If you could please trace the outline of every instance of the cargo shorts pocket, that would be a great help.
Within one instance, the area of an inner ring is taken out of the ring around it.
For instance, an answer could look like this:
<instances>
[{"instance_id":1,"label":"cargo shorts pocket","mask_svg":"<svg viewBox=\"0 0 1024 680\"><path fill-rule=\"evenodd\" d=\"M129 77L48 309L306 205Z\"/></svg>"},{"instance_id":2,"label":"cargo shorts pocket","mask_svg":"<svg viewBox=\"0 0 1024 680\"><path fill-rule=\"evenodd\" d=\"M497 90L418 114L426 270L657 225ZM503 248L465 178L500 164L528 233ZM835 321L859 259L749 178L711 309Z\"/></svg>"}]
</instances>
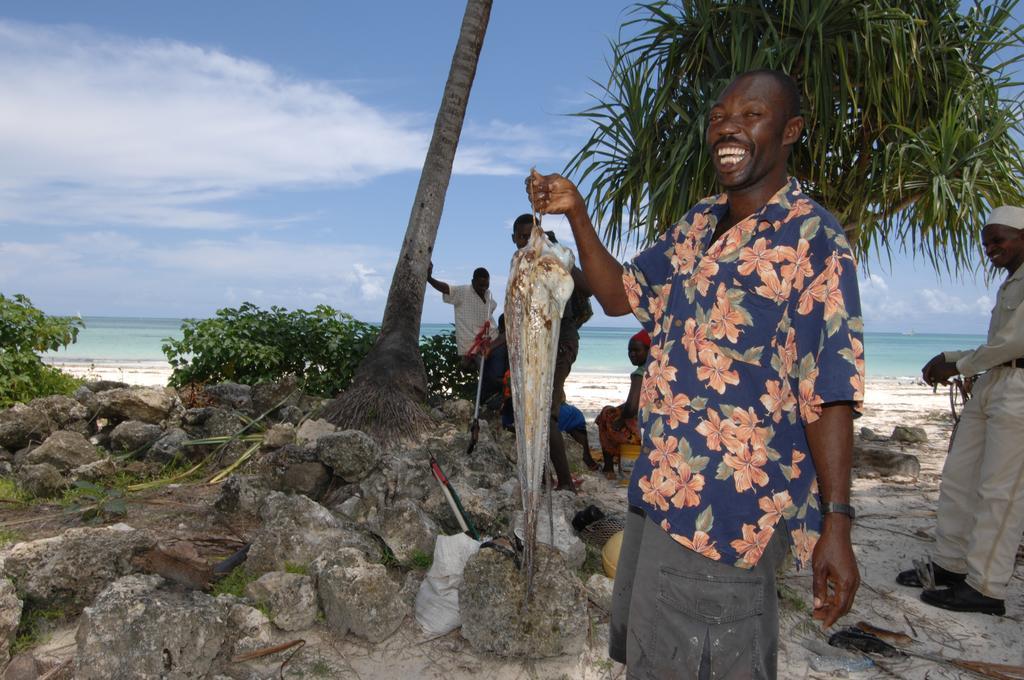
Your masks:
<instances>
[{"instance_id":1,"label":"cargo shorts pocket","mask_svg":"<svg viewBox=\"0 0 1024 680\"><path fill-rule=\"evenodd\" d=\"M655 635L652 646L652 677L694 680L698 677L705 640L710 647L711 678L718 680L735 680L765 677L761 660L760 617L763 612L764 582L762 577L740 573L724 577L689 573L662 567L659 576L657 606L659 623L654 627Z\"/></svg>"}]
</instances>

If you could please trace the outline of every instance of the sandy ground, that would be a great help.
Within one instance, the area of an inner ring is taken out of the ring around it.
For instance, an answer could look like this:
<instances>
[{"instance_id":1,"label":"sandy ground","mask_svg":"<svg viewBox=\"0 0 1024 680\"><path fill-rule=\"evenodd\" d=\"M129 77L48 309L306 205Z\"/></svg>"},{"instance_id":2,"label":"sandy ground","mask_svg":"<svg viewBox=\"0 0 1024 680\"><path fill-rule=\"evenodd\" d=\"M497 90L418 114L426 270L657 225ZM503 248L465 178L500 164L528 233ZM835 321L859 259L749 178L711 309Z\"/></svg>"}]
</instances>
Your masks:
<instances>
[{"instance_id":1,"label":"sandy ground","mask_svg":"<svg viewBox=\"0 0 1024 680\"><path fill-rule=\"evenodd\" d=\"M904 632L916 640L907 649L945 658L1024 665L1024 559L1019 559L1006 604L1008 614L1004 618L949 612L920 603L917 590L900 587L893 580L897 571L910 566L911 558L926 555L932 547L939 477L951 429L948 393L908 381L870 380L864 414L855 425L888 435L896 424L924 426L929 442L904 449L920 458L922 475L917 479L857 478L853 486L853 501L860 513L853 531L853 541L863 581L852 612L839 622L840 627L864 620L876 626ZM528 678L624 678L624 668L606 658L607 621L600 611L592 607L588 644L583 653L528 663L502 660L474 653L456 632L435 640L425 638L414 621L408 621L389 641L372 647L351 638L333 639L320 633L307 639L307 648L286 667L285 677L314 677L315 664L332 669L330 677L371 679L401 677L428 678L477 678L484 672L493 680ZM823 663L809 648L819 647L825 638L809 618L811 573L788 571L783 580L784 601L778 677L785 679L839 677L928 679L977 677L948 663L910 657L882 660L869 669L856 672L817 670ZM628 390L628 375L575 374L565 386L569 401L582 409L590 422L603 405L621 403ZM137 384L164 384L170 369L156 365L63 366L73 373ZM625 488L583 468L584 484L581 492L604 507L625 507ZM596 432L591 424L590 438L596 450Z\"/></svg>"}]
</instances>

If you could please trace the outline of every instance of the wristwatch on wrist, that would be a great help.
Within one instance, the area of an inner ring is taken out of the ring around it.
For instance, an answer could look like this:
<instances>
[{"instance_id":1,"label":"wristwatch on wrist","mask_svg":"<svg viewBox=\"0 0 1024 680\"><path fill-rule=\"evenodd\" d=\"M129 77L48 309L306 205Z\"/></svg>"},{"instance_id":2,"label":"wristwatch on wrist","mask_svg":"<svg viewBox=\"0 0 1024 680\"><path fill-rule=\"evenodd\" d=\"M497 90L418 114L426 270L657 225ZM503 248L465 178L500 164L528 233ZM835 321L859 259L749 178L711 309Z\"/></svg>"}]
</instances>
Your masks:
<instances>
[{"instance_id":1,"label":"wristwatch on wrist","mask_svg":"<svg viewBox=\"0 0 1024 680\"><path fill-rule=\"evenodd\" d=\"M820 510L822 514L837 513L847 515L851 520L855 519L856 514L854 509L850 504L827 502L822 502L820 505Z\"/></svg>"}]
</instances>

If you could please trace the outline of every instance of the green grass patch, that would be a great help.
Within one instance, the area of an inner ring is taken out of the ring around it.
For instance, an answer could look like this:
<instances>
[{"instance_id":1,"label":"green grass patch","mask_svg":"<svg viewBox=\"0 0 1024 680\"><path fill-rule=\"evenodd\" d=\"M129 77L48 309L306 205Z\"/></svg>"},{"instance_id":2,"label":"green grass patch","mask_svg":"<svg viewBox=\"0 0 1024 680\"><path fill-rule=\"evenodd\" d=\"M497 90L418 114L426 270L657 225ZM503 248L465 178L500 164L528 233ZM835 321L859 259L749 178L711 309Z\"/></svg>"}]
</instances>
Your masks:
<instances>
[{"instance_id":1,"label":"green grass patch","mask_svg":"<svg viewBox=\"0 0 1024 680\"><path fill-rule=\"evenodd\" d=\"M412 553L409 560L410 565L413 569L425 571L431 567L432 563L432 555L416 548Z\"/></svg>"},{"instance_id":2,"label":"green grass patch","mask_svg":"<svg viewBox=\"0 0 1024 680\"><path fill-rule=\"evenodd\" d=\"M26 503L33 499L14 479L4 477L0 477L0 501L20 503Z\"/></svg>"},{"instance_id":3,"label":"green grass patch","mask_svg":"<svg viewBox=\"0 0 1024 680\"><path fill-rule=\"evenodd\" d=\"M309 673L314 677L323 677L321 678L331 677L334 671L330 664L322 658L318 658L309 666Z\"/></svg>"},{"instance_id":4,"label":"green grass patch","mask_svg":"<svg viewBox=\"0 0 1024 680\"><path fill-rule=\"evenodd\" d=\"M54 625L64 619L64 611L56 608L38 608L27 606L23 612L10 649L12 656L33 647L46 641Z\"/></svg>"},{"instance_id":5,"label":"green grass patch","mask_svg":"<svg viewBox=\"0 0 1024 680\"><path fill-rule=\"evenodd\" d=\"M252 606L259 611L269 620L271 619L271 611L268 603L264 601L260 600L255 602Z\"/></svg>"},{"instance_id":6,"label":"green grass patch","mask_svg":"<svg viewBox=\"0 0 1024 680\"><path fill-rule=\"evenodd\" d=\"M307 564L290 562L286 560L284 567L285 572L287 573L303 575L308 575L309 571L309 568Z\"/></svg>"},{"instance_id":7,"label":"green grass patch","mask_svg":"<svg viewBox=\"0 0 1024 680\"><path fill-rule=\"evenodd\" d=\"M240 598L245 596L244 592L246 587L250 582L255 581L257 577L247 571L243 565L235 568L224 577L215 583L210 591L213 596L224 595L232 595Z\"/></svg>"},{"instance_id":8,"label":"green grass patch","mask_svg":"<svg viewBox=\"0 0 1024 680\"><path fill-rule=\"evenodd\" d=\"M586 556L584 562L577 572L578 577L585 583L592 574L597 573L604 575L604 571L601 548L600 549L588 543L585 544L586 550Z\"/></svg>"},{"instance_id":9,"label":"green grass patch","mask_svg":"<svg viewBox=\"0 0 1024 680\"><path fill-rule=\"evenodd\" d=\"M3 548L10 544L18 542L21 538L21 534L15 530L5 529L0 529L0 548Z\"/></svg>"},{"instance_id":10,"label":"green grass patch","mask_svg":"<svg viewBox=\"0 0 1024 680\"><path fill-rule=\"evenodd\" d=\"M806 612L810 609L799 591L784 583L777 583L777 590L779 597L780 608L785 611L796 612L801 613Z\"/></svg>"}]
</instances>

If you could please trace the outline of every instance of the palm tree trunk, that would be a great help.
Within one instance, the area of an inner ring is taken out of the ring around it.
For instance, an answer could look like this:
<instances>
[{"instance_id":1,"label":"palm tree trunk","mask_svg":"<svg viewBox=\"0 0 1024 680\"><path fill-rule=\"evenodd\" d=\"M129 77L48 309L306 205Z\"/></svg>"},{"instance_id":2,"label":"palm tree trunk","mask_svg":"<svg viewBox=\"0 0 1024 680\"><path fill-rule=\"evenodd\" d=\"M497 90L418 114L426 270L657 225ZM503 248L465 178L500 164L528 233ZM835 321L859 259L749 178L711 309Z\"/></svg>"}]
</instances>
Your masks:
<instances>
[{"instance_id":1,"label":"palm tree trunk","mask_svg":"<svg viewBox=\"0 0 1024 680\"><path fill-rule=\"evenodd\" d=\"M408 434L427 419L421 406L426 396L426 379L418 344L428 265L438 229L470 93L490 15L492 0L468 0L457 44L399 256L393 276L377 342L357 370L352 385L328 407L324 416L338 425L362 429L377 435Z\"/></svg>"}]
</instances>

